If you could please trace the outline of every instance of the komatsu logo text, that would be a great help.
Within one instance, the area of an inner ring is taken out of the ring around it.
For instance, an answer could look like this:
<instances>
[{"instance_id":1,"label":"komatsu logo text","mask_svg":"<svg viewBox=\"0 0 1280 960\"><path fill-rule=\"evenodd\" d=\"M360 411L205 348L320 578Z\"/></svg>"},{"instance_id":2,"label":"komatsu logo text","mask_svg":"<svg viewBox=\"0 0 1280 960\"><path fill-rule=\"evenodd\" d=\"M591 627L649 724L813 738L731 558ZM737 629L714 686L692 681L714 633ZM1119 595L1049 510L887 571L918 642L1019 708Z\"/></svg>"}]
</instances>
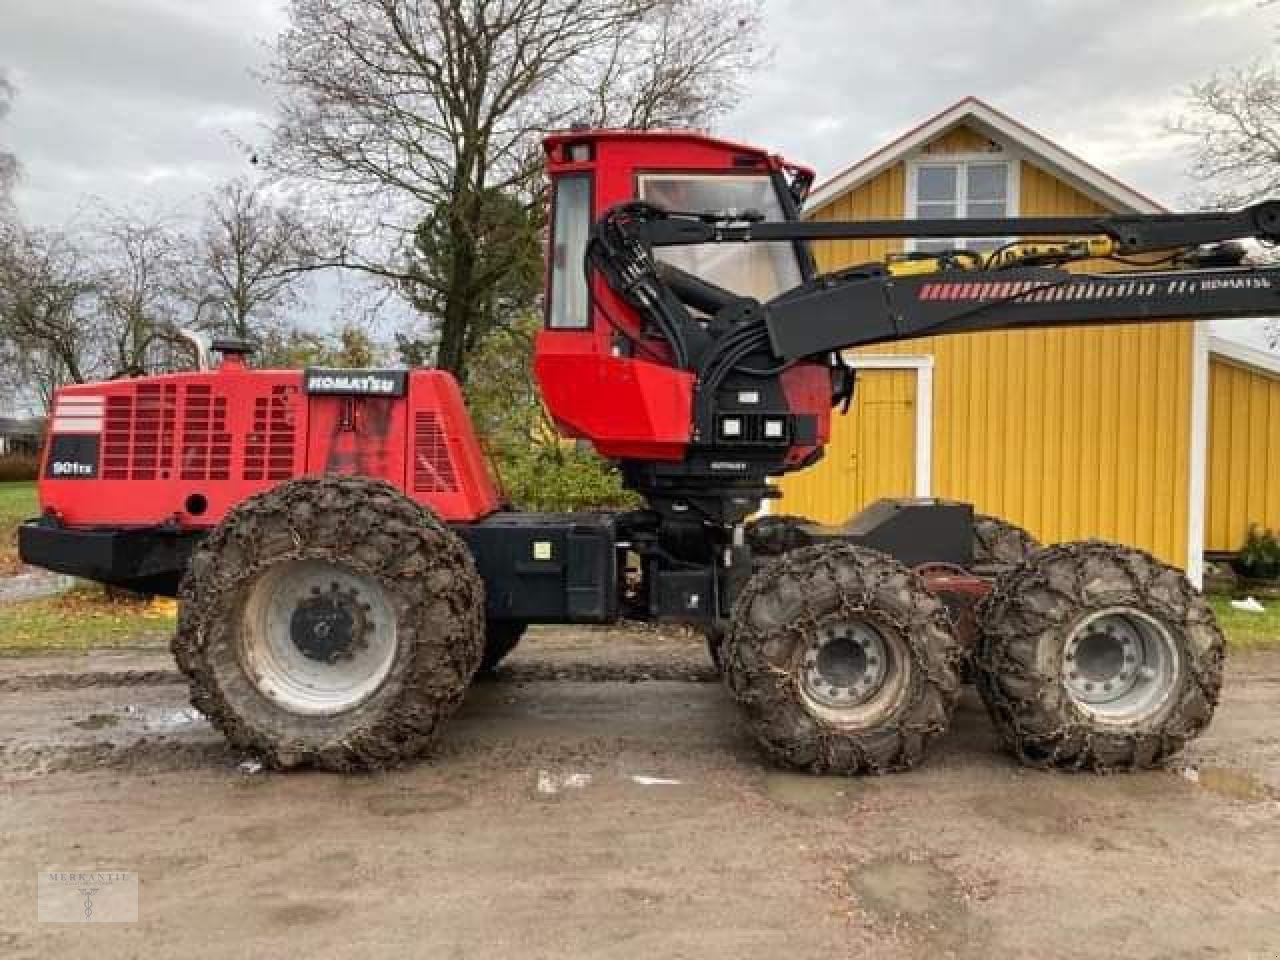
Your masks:
<instances>
[{"instance_id":1,"label":"komatsu logo text","mask_svg":"<svg viewBox=\"0 0 1280 960\"><path fill-rule=\"evenodd\" d=\"M378 396L401 396L405 394L407 372L403 370L334 370L316 369L307 371L305 375L306 392L310 394L324 394Z\"/></svg>"},{"instance_id":2,"label":"komatsu logo text","mask_svg":"<svg viewBox=\"0 0 1280 960\"><path fill-rule=\"evenodd\" d=\"M1222 278L1207 278L1200 281L1200 288L1204 290L1237 289L1268 289L1271 285L1267 278L1257 277L1226 277Z\"/></svg>"},{"instance_id":3,"label":"komatsu logo text","mask_svg":"<svg viewBox=\"0 0 1280 960\"><path fill-rule=\"evenodd\" d=\"M316 376L308 379L308 390L313 392L328 391L390 395L395 392L395 380L373 376Z\"/></svg>"}]
</instances>

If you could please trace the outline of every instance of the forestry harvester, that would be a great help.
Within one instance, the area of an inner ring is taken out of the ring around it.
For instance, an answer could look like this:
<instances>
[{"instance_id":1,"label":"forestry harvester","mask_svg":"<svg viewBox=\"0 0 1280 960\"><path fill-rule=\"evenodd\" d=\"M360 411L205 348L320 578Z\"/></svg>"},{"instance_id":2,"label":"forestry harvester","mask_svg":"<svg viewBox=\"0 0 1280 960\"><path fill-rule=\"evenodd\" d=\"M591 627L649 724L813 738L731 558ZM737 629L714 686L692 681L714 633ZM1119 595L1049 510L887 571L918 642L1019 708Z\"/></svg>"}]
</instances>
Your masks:
<instances>
[{"instance_id":1,"label":"forestry harvester","mask_svg":"<svg viewBox=\"0 0 1280 960\"><path fill-rule=\"evenodd\" d=\"M34 565L181 601L173 649L195 704L233 743L277 766L386 767L423 754L483 666L492 668L531 624L607 624L623 619L688 623L703 629L727 687L767 756L794 769L851 774L908 769L948 725L966 664L1006 745L1027 765L1094 770L1156 766L1206 728L1220 693L1224 641L1205 602L1183 573L1134 548L1091 540L1041 548L1017 528L945 499L878 501L837 529L759 512L777 494L769 479L815 464L828 441L832 410L854 401L856 380L841 351L918 337L998 329L1275 314L1280 267L1249 265L1240 240L1280 240L1280 202L1234 212L1143 216L832 222L799 219L812 172L762 150L693 133L571 130L544 141L552 196L544 328L536 341L535 372L558 427L613 461L645 507L620 513L524 513L509 508L493 481L454 379L440 370L252 370L246 343L219 341L217 368L64 387L56 396L39 486L42 515L20 528L21 556ZM900 238L930 240L925 251L820 275L809 248L814 240ZM1020 237L987 253L948 247L948 239ZM1088 263L1110 259L1124 268L1090 273Z\"/></svg>"}]
</instances>

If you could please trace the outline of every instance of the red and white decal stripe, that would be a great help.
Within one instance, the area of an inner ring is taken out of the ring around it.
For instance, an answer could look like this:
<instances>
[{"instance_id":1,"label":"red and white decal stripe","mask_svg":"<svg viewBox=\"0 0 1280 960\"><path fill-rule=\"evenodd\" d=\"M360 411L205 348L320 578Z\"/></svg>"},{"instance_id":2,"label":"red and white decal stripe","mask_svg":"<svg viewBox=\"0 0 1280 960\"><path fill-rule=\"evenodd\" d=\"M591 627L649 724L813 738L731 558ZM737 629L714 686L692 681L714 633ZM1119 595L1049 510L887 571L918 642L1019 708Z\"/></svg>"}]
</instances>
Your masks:
<instances>
[{"instance_id":1,"label":"red and white decal stripe","mask_svg":"<svg viewBox=\"0 0 1280 960\"><path fill-rule=\"evenodd\" d=\"M101 396L83 395L71 395L58 398L55 405L52 427L53 433L102 434L103 428L105 398Z\"/></svg>"},{"instance_id":2,"label":"red and white decal stripe","mask_svg":"<svg viewBox=\"0 0 1280 960\"><path fill-rule=\"evenodd\" d=\"M921 286L918 296L921 301L996 301L1017 300L1024 303L1073 302L1126 298L1130 296L1153 296L1160 292L1171 294L1188 293L1194 291L1189 281L1177 281L1163 289L1153 282L1079 280L1060 282L1026 281L1010 282L951 282L927 283Z\"/></svg>"},{"instance_id":3,"label":"red and white decal stripe","mask_svg":"<svg viewBox=\"0 0 1280 960\"><path fill-rule=\"evenodd\" d=\"M919 300L936 301L1001 300L1025 296L1043 284L1033 281L929 283L922 286L919 295Z\"/></svg>"}]
</instances>

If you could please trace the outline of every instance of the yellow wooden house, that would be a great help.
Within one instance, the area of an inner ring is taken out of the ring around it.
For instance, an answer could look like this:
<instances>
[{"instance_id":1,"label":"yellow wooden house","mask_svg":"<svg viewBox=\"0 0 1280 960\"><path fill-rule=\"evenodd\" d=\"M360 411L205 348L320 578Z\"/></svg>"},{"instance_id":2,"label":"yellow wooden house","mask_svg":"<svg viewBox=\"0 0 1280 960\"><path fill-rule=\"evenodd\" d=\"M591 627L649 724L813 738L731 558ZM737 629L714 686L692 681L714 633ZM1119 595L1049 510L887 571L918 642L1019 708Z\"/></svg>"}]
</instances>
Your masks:
<instances>
[{"instance_id":1,"label":"yellow wooden house","mask_svg":"<svg viewBox=\"0 0 1280 960\"><path fill-rule=\"evenodd\" d=\"M937 496L962 500L1028 528L1042 543L1098 537L1143 547L1200 579L1205 554L1236 549L1252 522L1280 528L1280 356L1216 339L1204 323L1170 322L1151 325L998 332L918 340L849 354L859 373L857 398L848 416L837 419L824 461L782 481L783 500L771 509L836 524L881 496ZM1162 212L1159 205L981 100L968 97L816 187L805 210L814 219L1045 216ZM901 242L833 241L814 245L823 270L880 260Z\"/></svg>"}]
</instances>

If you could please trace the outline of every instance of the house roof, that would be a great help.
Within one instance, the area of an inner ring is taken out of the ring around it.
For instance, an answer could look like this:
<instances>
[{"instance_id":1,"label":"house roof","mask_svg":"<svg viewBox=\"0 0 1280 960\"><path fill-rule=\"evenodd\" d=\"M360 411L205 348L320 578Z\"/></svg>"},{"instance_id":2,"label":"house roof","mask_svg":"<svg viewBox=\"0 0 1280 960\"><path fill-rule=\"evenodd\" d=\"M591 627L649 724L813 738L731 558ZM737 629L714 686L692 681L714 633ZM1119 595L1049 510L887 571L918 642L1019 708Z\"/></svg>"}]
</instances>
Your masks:
<instances>
[{"instance_id":1,"label":"house roof","mask_svg":"<svg viewBox=\"0 0 1280 960\"><path fill-rule=\"evenodd\" d=\"M1033 162L1113 211L1127 213L1165 213L1162 206L1013 118L972 95L959 101L814 188L807 203L808 209L816 209L865 182L955 127L966 125L998 141L1015 147L1025 153Z\"/></svg>"},{"instance_id":2,"label":"house roof","mask_svg":"<svg viewBox=\"0 0 1280 960\"><path fill-rule=\"evenodd\" d=\"M1236 341L1213 335L1210 339L1210 351L1214 355L1276 378L1280 378L1280 354L1251 347Z\"/></svg>"}]
</instances>

